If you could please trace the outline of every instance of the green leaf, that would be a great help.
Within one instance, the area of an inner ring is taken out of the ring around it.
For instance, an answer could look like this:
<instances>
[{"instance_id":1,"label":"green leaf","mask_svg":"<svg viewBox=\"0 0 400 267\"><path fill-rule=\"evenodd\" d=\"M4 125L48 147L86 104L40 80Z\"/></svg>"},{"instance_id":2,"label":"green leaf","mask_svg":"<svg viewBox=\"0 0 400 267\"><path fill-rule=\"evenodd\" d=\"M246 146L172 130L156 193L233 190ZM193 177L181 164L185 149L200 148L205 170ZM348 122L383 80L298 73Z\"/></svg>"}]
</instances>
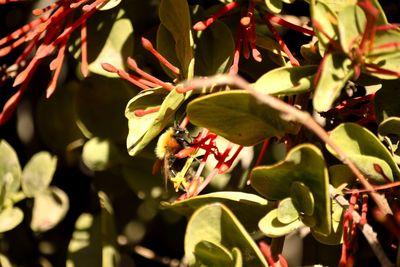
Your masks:
<instances>
[{"instance_id":1,"label":"green leaf","mask_svg":"<svg viewBox=\"0 0 400 267\"><path fill-rule=\"evenodd\" d=\"M192 47L193 41L191 31L191 24L189 8L188 4L186 0L162 0L159 7L159 17L161 22L165 27L172 35L175 41L175 48L176 54L178 59L181 64L183 77L188 79L189 67L193 58L193 54Z\"/></svg>"},{"instance_id":2,"label":"green leaf","mask_svg":"<svg viewBox=\"0 0 400 267\"><path fill-rule=\"evenodd\" d=\"M384 136L397 136L398 139L400 136L400 117L389 117L380 123L378 127L378 135L381 140L385 139L384 138Z\"/></svg>"},{"instance_id":3,"label":"green leaf","mask_svg":"<svg viewBox=\"0 0 400 267\"><path fill-rule=\"evenodd\" d=\"M128 151L131 156L135 156L152 140L163 130L173 117L175 113L180 106L189 95L189 94L184 95L173 90L174 91L169 92L161 88L156 88L143 91L135 97L130 100L126 107L125 115L128 120L129 133L127 139L127 145ZM142 116L138 116L134 113L137 110L157 107L160 106L159 111Z\"/></svg>"},{"instance_id":4,"label":"green leaf","mask_svg":"<svg viewBox=\"0 0 400 267\"><path fill-rule=\"evenodd\" d=\"M198 76L208 76L226 72L230 67L232 63L235 45L230 29L223 23L217 21L204 31L198 31L197 33L195 53L195 74Z\"/></svg>"},{"instance_id":5,"label":"green leaf","mask_svg":"<svg viewBox=\"0 0 400 267\"><path fill-rule=\"evenodd\" d=\"M318 3L322 3L327 6L334 12L336 13L343 9L345 7L349 5L353 5L353 6L357 4L357 0L318 0Z\"/></svg>"},{"instance_id":6,"label":"green leaf","mask_svg":"<svg viewBox=\"0 0 400 267\"><path fill-rule=\"evenodd\" d=\"M329 167L328 172L329 170L330 183L336 188L341 186L344 184L348 184L348 187L353 187L353 185L356 181L356 178L354 174L347 165L341 164L336 164L338 165L333 165Z\"/></svg>"},{"instance_id":7,"label":"green leaf","mask_svg":"<svg viewBox=\"0 0 400 267\"><path fill-rule=\"evenodd\" d=\"M0 266L5 267L13 267L13 266L10 261L5 255L1 254L0 255Z\"/></svg>"},{"instance_id":8,"label":"green leaf","mask_svg":"<svg viewBox=\"0 0 400 267\"><path fill-rule=\"evenodd\" d=\"M303 93L308 91L312 89L312 82L314 78L314 74L316 73L318 66L308 65L309 66L291 67L286 66L279 68L274 69L266 73L259 78L254 85L254 89L260 92L268 94L277 95L290 95Z\"/></svg>"},{"instance_id":9,"label":"green leaf","mask_svg":"<svg viewBox=\"0 0 400 267\"><path fill-rule=\"evenodd\" d=\"M226 191L224 192L218 192L201 195L177 202L172 203L164 202L161 205L166 208L171 209L184 215L189 216L199 208L205 205L215 203L221 203L231 210L239 220L243 222L247 229L251 231L256 229L258 221L266 212L272 208L272 205L268 203L268 201L256 195L247 193L239 192Z\"/></svg>"},{"instance_id":10,"label":"green leaf","mask_svg":"<svg viewBox=\"0 0 400 267\"><path fill-rule=\"evenodd\" d=\"M95 136L116 141L121 141L125 139L128 131L125 118L124 117L124 109L127 102L133 97L134 93L131 89L127 88L125 84L119 79L115 79L92 75L83 81L76 97L77 123L81 130L85 133L88 138Z\"/></svg>"},{"instance_id":11,"label":"green leaf","mask_svg":"<svg viewBox=\"0 0 400 267\"><path fill-rule=\"evenodd\" d=\"M162 55L172 64L176 67L180 69L182 69L181 64L178 59L176 54L174 37L172 35L166 28L163 24L160 24L157 31L157 51ZM162 64L160 62L160 64L163 69L171 78L175 79L176 77L171 70Z\"/></svg>"},{"instance_id":12,"label":"green leaf","mask_svg":"<svg viewBox=\"0 0 400 267\"><path fill-rule=\"evenodd\" d=\"M268 199L277 200L283 199L291 196L291 187L294 182L300 182L307 186L313 195L315 205L312 216L315 220L314 230L327 235L331 229L330 222L330 201L328 189L329 182L328 179L328 172L326 168L324 159L320 150L312 144L303 144L291 149L285 160L269 166L262 166L254 168L251 173L251 185L255 190Z\"/></svg>"},{"instance_id":13,"label":"green leaf","mask_svg":"<svg viewBox=\"0 0 400 267\"><path fill-rule=\"evenodd\" d=\"M310 7L311 13L311 17L314 27L314 31L319 40L319 44L321 44L323 48L327 48L331 40L336 40L338 35L337 23L337 16L334 11L330 7L330 5L326 4L326 1L311 0ZM315 27L316 23L318 23L319 27ZM323 33L319 31L320 27L323 31Z\"/></svg>"},{"instance_id":14,"label":"green leaf","mask_svg":"<svg viewBox=\"0 0 400 267\"><path fill-rule=\"evenodd\" d=\"M313 103L314 109L318 112L323 112L328 111L331 107L333 103L339 95L342 89L346 83L353 75L354 71L351 60L343 54L339 53L331 53L326 55L326 57L322 63L323 65L320 76L317 83L313 99Z\"/></svg>"},{"instance_id":15,"label":"green leaf","mask_svg":"<svg viewBox=\"0 0 400 267\"><path fill-rule=\"evenodd\" d=\"M343 51L347 54L351 52L353 48L358 48L359 44L359 39L360 41L362 36L365 29L366 23L366 17L364 12L359 6L355 5L348 5L339 11L338 16L338 26L339 34L340 38L339 38Z\"/></svg>"},{"instance_id":16,"label":"green leaf","mask_svg":"<svg viewBox=\"0 0 400 267\"><path fill-rule=\"evenodd\" d=\"M119 151L113 142L109 140L101 139L95 137L86 142L83 148L82 155L82 159L85 165L90 169L94 171L103 171L107 169L117 163L120 159Z\"/></svg>"},{"instance_id":17,"label":"green leaf","mask_svg":"<svg viewBox=\"0 0 400 267\"><path fill-rule=\"evenodd\" d=\"M107 11L101 12L97 12L90 17L87 24L87 43L89 71L107 77L119 77L116 73L107 72L102 68L101 63L108 63L120 69L126 69L125 60L132 54L134 41L133 38L133 27L131 21L125 14L126 13L121 7ZM76 38L74 44L69 47L70 51L79 62L81 61L81 39L80 34L74 34L72 39Z\"/></svg>"},{"instance_id":18,"label":"green leaf","mask_svg":"<svg viewBox=\"0 0 400 267\"><path fill-rule=\"evenodd\" d=\"M198 262L199 266L233 266L233 257L229 251L224 247L217 243L206 241L201 241L195 246L194 254Z\"/></svg>"},{"instance_id":19,"label":"green leaf","mask_svg":"<svg viewBox=\"0 0 400 267\"><path fill-rule=\"evenodd\" d=\"M240 250L241 249L239 249L235 247L235 248L232 249L232 253L234 258L234 267L242 267L243 265L243 256Z\"/></svg>"},{"instance_id":20,"label":"green leaf","mask_svg":"<svg viewBox=\"0 0 400 267\"><path fill-rule=\"evenodd\" d=\"M241 252L243 256L243 265L248 266L268 266L268 265L260 251L250 236L231 211L222 204L215 203L217 204L206 205L200 208L193 214L188 223L185 236L185 255L190 266L194 265L199 262L195 255L195 247L201 242L205 241L217 244L224 247L230 252L234 248L238 248Z\"/></svg>"},{"instance_id":21,"label":"green leaf","mask_svg":"<svg viewBox=\"0 0 400 267\"><path fill-rule=\"evenodd\" d=\"M274 13L280 13L283 7L282 0L265 0L266 5L269 10Z\"/></svg>"},{"instance_id":22,"label":"green leaf","mask_svg":"<svg viewBox=\"0 0 400 267\"><path fill-rule=\"evenodd\" d=\"M330 137L348 156L354 163L372 182L379 183L385 183L390 181L397 180L400 178L400 170L399 168L388 151L374 134L365 128L353 123L342 123L333 130L331 132ZM328 149L335 157L340 158L333 150L331 147L327 146Z\"/></svg>"},{"instance_id":23,"label":"green leaf","mask_svg":"<svg viewBox=\"0 0 400 267\"><path fill-rule=\"evenodd\" d=\"M47 152L42 151L34 155L28 162L24 168L22 174L22 179L21 183L23 192L29 197L33 197L39 194L47 189L51 182L57 166L57 158L52 156Z\"/></svg>"},{"instance_id":24,"label":"green leaf","mask_svg":"<svg viewBox=\"0 0 400 267\"><path fill-rule=\"evenodd\" d=\"M286 224L287 224L291 223L295 221L299 218L299 214L292 202L291 198L285 198L279 202L277 210L277 218L281 223Z\"/></svg>"},{"instance_id":25,"label":"green leaf","mask_svg":"<svg viewBox=\"0 0 400 267\"><path fill-rule=\"evenodd\" d=\"M293 205L299 213L304 214L311 217L314 211L314 206L315 204L313 195L310 190L303 182L294 181L291 186L291 190L290 194Z\"/></svg>"},{"instance_id":26,"label":"green leaf","mask_svg":"<svg viewBox=\"0 0 400 267\"><path fill-rule=\"evenodd\" d=\"M44 232L53 228L64 218L68 210L69 206L69 201L68 197L66 193L60 189L52 186L47 188L47 190L42 191L36 194L34 199L34 203L32 211L32 220L30 226L33 231L38 232Z\"/></svg>"},{"instance_id":27,"label":"green leaf","mask_svg":"<svg viewBox=\"0 0 400 267\"><path fill-rule=\"evenodd\" d=\"M261 104L248 92L244 90L231 90L229 91L224 91L199 97L189 103L186 110L190 121L195 125L204 127L217 134L237 144L248 146L256 144L267 138L274 136L281 137L286 133L294 131L296 127L293 123L283 120L279 112L267 106Z\"/></svg>"},{"instance_id":28,"label":"green leaf","mask_svg":"<svg viewBox=\"0 0 400 267\"><path fill-rule=\"evenodd\" d=\"M0 211L0 233L2 233L10 230L14 228L19 225L22 222L24 215L20 208L14 207L10 207Z\"/></svg>"},{"instance_id":29,"label":"green leaf","mask_svg":"<svg viewBox=\"0 0 400 267\"><path fill-rule=\"evenodd\" d=\"M267 215L260 220L259 225L260 230L267 236L273 238L284 236L294 231L302 226L303 226L303 224L300 220L296 220L290 223L286 224L279 221L278 216L278 209L273 209L275 210L270 211Z\"/></svg>"},{"instance_id":30,"label":"green leaf","mask_svg":"<svg viewBox=\"0 0 400 267\"><path fill-rule=\"evenodd\" d=\"M21 169L19 161L16 153L14 149L4 140L0 140L0 200L0 207L3 205L4 201L8 198L11 193L15 192L19 189L20 185L21 177Z\"/></svg>"}]
</instances>

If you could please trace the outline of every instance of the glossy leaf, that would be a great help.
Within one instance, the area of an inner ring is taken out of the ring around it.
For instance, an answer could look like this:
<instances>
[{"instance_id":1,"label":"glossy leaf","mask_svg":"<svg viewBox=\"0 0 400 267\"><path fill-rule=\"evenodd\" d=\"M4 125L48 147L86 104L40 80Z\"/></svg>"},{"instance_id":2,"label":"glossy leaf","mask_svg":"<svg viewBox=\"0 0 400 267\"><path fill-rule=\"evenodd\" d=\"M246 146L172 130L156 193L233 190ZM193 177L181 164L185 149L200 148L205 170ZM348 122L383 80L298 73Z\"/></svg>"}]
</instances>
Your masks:
<instances>
[{"instance_id":1,"label":"glossy leaf","mask_svg":"<svg viewBox=\"0 0 400 267\"><path fill-rule=\"evenodd\" d=\"M235 46L235 44L230 29L223 23L217 21L204 31L197 32L195 55L195 74L199 76L204 76L213 75L226 72L231 67Z\"/></svg>"},{"instance_id":2,"label":"glossy leaf","mask_svg":"<svg viewBox=\"0 0 400 267\"><path fill-rule=\"evenodd\" d=\"M69 201L68 197L66 193L60 189L56 187L50 187L45 190L40 192L35 195L33 208L32 212L31 229L36 232L44 232L53 228L64 218L69 208Z\"/></svg>"},{"instance_id":3,"label":"glossy leaf","mask_svg":"<svg viewBox=\"0 0 400 267\"><path fill-rule=\"evenodd\" d=\"M278 211L279 210L275 209L271 211L268 214L260 220L259 225L260 230L267 236L273 238L284 236L290 233L303 226L304 225L300 220L296 220L290 223L286 224L279 221L278 216Z\"/></svg>"},{"instance_id":4,"label":"glossy leaf","mask_svg":"<svg viewBox=\"0 0 400 267\"><path fill-rule=\"evenodd\" d=\"M223 247L228 251L230 251L236 248L240 250L243 256L243 266L269 266L257 246L230 210L221 204L204 205L193 214L188 223L185 236L185 255L189 265L192 266L200 263L195 254L196 247L200 243L205 241L217 244Z\"/></svg>"},{"instance_id":5,"label":"glossy leaf","mask_svg":"<svg viewBox=\"0 0 400 267\"><path fill-rule=\"evenodd\" d=\"M17 191L20 187L21 175L21 169L19 161L16 153L14 149L4 140L0 140L0 200L0 206L2 206L5 199L7 199L10 194Z\"/></svg>"},{"instance_id":6,"label":"glossy leaf","mask_svg":"<svg viewBox=\"0 0 400 267\"><path fill-rule=\"evenodd\" d=\"M295 131L295 125L282 119L279 112L267 106L261 104L249 93L243 90L230 90L199 97L189 103L187 107L187 114L191 122L198 126L204 127L234 143L247 146L257 144L265 139L274 136L281 137L286 133Z\"/></svg>"},{"instance_id":7,"label":"glossy leaf","mask_svg":"<svg viewBox=\"0 0 400 267\"><path fill-rule=\"evenodd\" d=\"M314 198L312 193L310 190L304 183L295 181L297 182L292 182L290 195L291 197L291 201L296 209L299 213L304 214L311 217L314 211Z\"/></svg>"},{"instance_id":8,"label":"glossy leaf","mask_svg":"<svg viewBox=\"0 0 400 267\"><path fill-rule=\"evenodd\" d=\"M19 225L22 221L24 217L24 215L20 208L14 207L10 207L0 211L0 233L2 233L10 230L14 228Z\"/></svg>"},{"instance_id":9,"label":"glossy leaf","mask_svg":"<svg viewBox=\"0 0 400 267\"><path fill-rule=\"evenodd\" d=\"M313 195L315 205L312 216L315 220L314 230L327 235L331 229L330 222L330 200L328 190L329 181L328 180L328 173L325 165L325 161L320 150L311 144L304 144L293 148L288 154L285 160L269 166L262 166L254 168L251 173L251 184L253 188L268 199L278 200L290 197L291 191L291 187L294 182L300 182L307 186Z\"/></svg>"},{"instance_id":10,"label":"glossy leaf","mask_svg":"<svg viewBox=\"0 0 400 267\"><path fill-rule=\"evenodd\" d=\"M333 53L327 54L323 65L322 70L317 82L313 99L313 103L314 109L318 112L323 112L328 111L331 107L333 103L339 95L342 89L346 83L353 75L354 71L351 60L343 54L339 53Z\"/></svg>"},{"instance_id":11,"label":"glossy leaf","mask_svg":"<svg viewBox=\"0 0 400 267\"><path fill-rule=\"evenodd\" d=\"M347 6L351 5L355 5L357 4L357 0L318 0L318 2L320 2L324 4L329 7L332 11L336 13L340 11Z\"/></svg>"},{"instance_id":12,"label":"glossy leaf","mask_svg":"<svg viewBox=\"0 0 400 267\"><path fill-rule=\"evenodd\" d=\"M287 95L298 94L306 92L312 89L312 82L314 78L314 75L317 71L318 66L308 65L309 66L291 67L283 67L274 69L266 73L259 78L254 85L255 90L263 93L275 95Z\"/></svg>"},{"instance_id":13,"label":"glossy leaf","mask_svg":"<svg viewBox=\"0 0 400 267\"><path fill-rule=\"evenodd\" d=\"M272 208L272 205L268 203L268 201L256 195L242 192L224 191L219 192L210 193L173 203L163 202L162 206L166 208L171 209L184 215L189 216L199 208L205 205L215 203L221 203L231 210L235 215L246 227L249 231L256 229L258 221L266 212Z\"/></svg>"},{"instance_id":14,"label":"glossy leaf","mask_svg":"<svg viewBox=\"0 0 400 267\"><path fill-rule=\"evenodd\" d=\"M100 76L91 76L84 80L76 97L76 101L77 121L78 125L88 138L95 136L102 138L118 141L122 141L126 138L127 130L126 121L124 117L124 108L127 102L133 97L134 93L131 88L129 88L119 79L113 79Z\"/></svg>"},{"instance_id":15,"label":"glossy leaf","mask_svg":"<svg viewBox=\"0 0 400 267\"><path fill-rule=\"evenodd\" d=\"M395 136L400 137L400 117L389 117L380 123L378 129L378 134L381 140L382 140L384 136Z\"/></svg>"},{"instance_id":16,"label":"glossy leaf","mask_svg":"<svg viewBox=\"0 0 400 267\"><path fill-rule=\"evenodd\" d=\"M126 107L125 115L128 120L129 133L127 139L127 145L128 151L131 156L137 155L143 148L161 132L172 119L176 111L180 106L188 95L186 95L179 93L174 90L168 93L165 89L159 88L155 89L151 89L144 91L129 101ZM158 112L147 114L143 116L137 116L135 113L136 110L151 108L160 106Z\"/></svg>"},{"instance_id":17,"label":"glossy leaf","mask_svg":"<svg viewBox=\"0 0 400 267\"><path fill-rule=\"evenodd\" d=\"M22 174L22 178L21 183L23 192L29 197L33 197L39 194L47 189L51 182L57 166L57 158L51 155L47 152L42 151L34 155L29 161L24 168Z\"/></svg>"},{"instance_id":18,"label":"glossy leaf","mask_svg":"<svg viewBox=\"0 0 400 267\"><path fill-rule=\"evenodd\" d=\"M400 176L400 170L387 150L375 135L365 128L353 123L343 123L338 126L331 132L330 136L335 143L341 147L341 148L364 174L373 182L378 183L384 183L389 182L388 179L393 182L393 179L398 180ZM335 156L339 156L328 146L328 150Z\"/></svg>"},{"instance_id":19,"label":"glossy leaf","mask_svg":"<svg viewBox=\"0 0 400 267\"><path fill-rule=\"evenodd\" d=\"M191 24L189 8L188 4L186 0L162 0L159 7L159 16L161 22L165 27L172 35L175 41L175 49L177 57L182 66L183 77L187 78L189 71L189 66L193 59L192 43L193 41L191 31Z\"/></svg>"}]
</instances>

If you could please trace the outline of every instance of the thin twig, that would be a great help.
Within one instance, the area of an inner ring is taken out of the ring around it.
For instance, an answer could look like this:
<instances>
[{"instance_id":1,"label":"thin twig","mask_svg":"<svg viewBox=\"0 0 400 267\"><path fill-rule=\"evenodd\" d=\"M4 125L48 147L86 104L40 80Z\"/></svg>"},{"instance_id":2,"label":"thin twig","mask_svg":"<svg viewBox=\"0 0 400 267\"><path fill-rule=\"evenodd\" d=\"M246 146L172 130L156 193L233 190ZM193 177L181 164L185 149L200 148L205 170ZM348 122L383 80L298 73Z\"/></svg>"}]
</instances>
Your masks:
<instances>
[{"instance_id":1,"label":"thin twig","mask_svg":"<svg viewBox=\"0 0 400 267\"><path fill-rule=\"evenodd\" d=\"M377 205L384 214L393 214L385 197L377 193L373 187L347 155L329 136L327 132L314 120L308 112L302 111L293 106L290 105L277 98L267 94L263 94L254 90L253 86L244 79L239 76L235 75L222 74L220 75L212 76L207 79L199 78L195 78L185 82L183 85L184 88L190 87L191 88L201 88L224 84L230 84L246 90L252 94L259 102L281 112L282 118L289 121L295 121L303 125L313 132L336 152L342 162L347 165L361 183L365 189L369 190L371 198L375 201Z\"/></svg>"},{"instance_id":2,"label":"thin twig","mask_svg":"<svg viewBox=\"0 0 400 267\"><path fill-rule=\"evenodd\" d=\"M377 233L375 233L371 225L367 223L361 224L360 222L362 218L356 210L352 210L352 220L356 223L366 239L377 258L381 264L381 266L394 266L387 257L377 238ZM337 193L336 189L331 185L329 185L329 191L331 199L338 203L342 208L347 209L350 205L348 201L341 195Z\"/></svg>"}]
</instances>

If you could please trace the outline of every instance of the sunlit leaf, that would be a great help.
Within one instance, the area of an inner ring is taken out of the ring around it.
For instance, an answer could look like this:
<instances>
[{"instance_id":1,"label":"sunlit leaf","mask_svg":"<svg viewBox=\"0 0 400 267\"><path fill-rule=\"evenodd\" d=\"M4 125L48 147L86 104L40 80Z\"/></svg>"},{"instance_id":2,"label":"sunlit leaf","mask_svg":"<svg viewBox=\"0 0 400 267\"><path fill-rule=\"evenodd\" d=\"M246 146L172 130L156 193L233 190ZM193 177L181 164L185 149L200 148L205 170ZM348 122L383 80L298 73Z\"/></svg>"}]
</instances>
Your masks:
<instances>
[{"instance_id":1,"label":"sunlit leaf","mask_svg":"<svg viewBox=\"0 0 400 267\"><path fill-rule=\"evenodd\" d=\"M51 155L47 152L42 151L36 154L31 158L24 168L22 174L22 179L21 183L24 193L29 197L33 197L39 194L47 189L52 179L57 166L57 158Z\"/></svg>"},{"instance_id":2,"label":"sunlit leaf","mask_svg":"<svg viewBox=\"0 0 400 267\"><path fill-rule=\"evenodd\" d=\"M280 137L289 132L294 132L296 127L293 123L283 120L279 112L267 106L260 104L257 99L248 92L243 90L230 90L199 97L189 103L186 110L189 118L192 123L198 126L204 127L234 143L247 146L256 144L267 138L274 136Z\"/></svg>"},{"instance_id":3,"label":"sunlit leaf","mask_svg":"<svg viewBox=\"0 0 400 267\"><path fill-rule=\"evenodd\" d=\"M185 255L190 266L200 263L195 254L196 246L200 243L205 241L217 244L224 247L227 251L231 251L234 247L240 250L243 256L243 262L245 266L268 266L263 256L257 246L249 235L230 210L221 204L212 204L210 205L206 205L197 210L189 220L185 236Z\"/></svg>"},{"instance_id":4,"label":"sunlit leaf","mask_svg":"<svg viewBox=\"0 0 400 267\"><path fill-rule=\"evenodd\" d=\"M388 151L374 134L365 128L353 123L342 123L333 130L330 135L332 139L349 157L356 165L372 182L379 183L384 183L399 179L400 175L400 170L399 168ZM327 146L328 149L334 156L339 157L333 149Z\"/></svg>"},{"instance_id":5,"label":"sunlit leaf","mask_svg":"<svg viewBox=\"0 0 400 267\"><path fill-rule=\"evenodd\" d=\"M299 214L292 202L291 198L285 198L279 202L277 210L277 218L280 222L284 224L288 224L293 222L299 218Z\"/></svg>"},{"instance_id":6,"label":"sunlit leaf","mask_svg":"<svg viewBox=\"0 0 400 267\"><path fill-rule=\"evenodd\" d=\"M117 148L113 142L109 140L101 139L95 137L86 142L83 148L82 155L82 159L86 166L90 169L94 171L100 171L105 170L115 164L120 160L120 156Z\"/></svg>"},{"instance_id":7,"label":"sunlit leaf","mask_svg":"<svg viewBox=\"0 0 400 267\"><path fill-rule=\"evenodd\" d=\"M16 207L9 207L11 208L7 208L0 211L0 233L2 233L10 230L14 228L19 225L22 221L24 216L23 212L18 208Z\"/></svg>"},{"instance_id":8,"label":"sunlit leaf","mask_svg":"<svg viewBox=\"0 0 400 267\"><path fill-rule=\"evenodd\" d=\"M296 220L292 222L287 224L280 222L277 215L278 211L277 209L273 209L275 210L270 211L267 215L260 220L259 225L260 230L267 236L273 238L284 236L294 231L300 227L304 225L300 220Z\"/></svg>"},{"instance_id":9,"label":"sunlit leaf","mask_svg":"<svg viewBox=\"0 0 400 267\"><path fill-rule=\"evenodd\" d=\"M20 187L21 175L21 169L19 161L16 153L14 149L4 140L0 140L0 200L0 206L2 205L5 199L7 199L10 194L17 191Z\"/></svg>"}]
</instances>

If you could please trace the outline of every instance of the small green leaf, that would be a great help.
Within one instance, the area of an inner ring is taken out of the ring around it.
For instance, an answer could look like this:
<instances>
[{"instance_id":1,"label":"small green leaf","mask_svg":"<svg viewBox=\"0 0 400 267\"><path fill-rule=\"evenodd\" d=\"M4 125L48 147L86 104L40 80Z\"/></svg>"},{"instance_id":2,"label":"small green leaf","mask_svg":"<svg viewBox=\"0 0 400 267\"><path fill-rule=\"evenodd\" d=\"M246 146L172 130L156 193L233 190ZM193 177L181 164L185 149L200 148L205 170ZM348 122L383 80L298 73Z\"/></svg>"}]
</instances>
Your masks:
<instances>
[{"instance_id":1,"label":"small green leaf","mask_svg":"<svg viewBox=\"0 0 400 267\"><path fill-rule=\"evenodd\" d=\"M80 129L85 133L86 137L90 138L94 136L101 138L110 139L116 141L121 141L125 139L128 131L124 115L124 108L126 104L133 96L135 94L132 89L127 87L122 80L109 78L97 75L92 75L81 83L80 88L76 97L76 103L77 123Z\"/></svg>"},{"instance_id":2,"label":"small green leaf","mask_svg":"<svg viewBox=\"0 0 400 267\"><path fill-rule=\"evenodd\" d=\"M271 211L268 214L260 220L259 225L260 230L267 236L273 238L284 236L294 231L302 226L303 226L303 224L300 220L296 220L292 222L287 224L280 222L277 216L278 211L279 210L275 209Z\"/></svg>"},{"instance_id":3,"label":"small green leaf","mask_svg":"<svg viewBox=\"0 0 400 267\"><path fill-rule=\"evenodd\" d=\"M341 186L346 183L350 189L356 181L356 178L354 174L347 165L341 164L336 164L338 165L333 165L329 167L328 172L329 170L330 183L336 188Z\"/></svg>"},{"instance_id":4,"label":"small green leaf","mask_svg":"<svg viewBox=\"0 0 400 267\"><path fill-rule=\"evenodd\" d=\"M342 123L331 132L330 136L335 143L343 150L362 172L374 182L379 183L389 182L388 179L393 182L393 176L397 181L400 177L400 170L387 149L382 144L374 134L365 128L353 123ZM327 145L328 150L336 157L340 157Z\"/></svg>"},{"instance_id":5,"label":"small green leaf","mask_svg":"<svg viewBox=\"0 0 400 267\"><path fill-rule=\"evenodd\" d=\"M291 190L290 194L292 202L297 211L302 214L309 216L312 216L314 211L314 199L313 195L310 190L303 182L294 181L291 186Z\"/></svg>"},{"instance_id":6,"label":"small green leaf","mask_svg":"<svg viewBox=\"0 0 400 267\"><path fill-rule=\"evenodd\" d=\"M312 144L302 144L291 149L285 160L279 162L274 165L257 167L252 170L250 178L251 184L255 190L268 199L278 200L290 197L291 191L291 185L295 182L300 182L307 186L313 195L315 205L312 217L315 221L315 225L313 229L324 234L329 234L331 217L330 208L330 201L328 189L329 182L328 173L325 165L325 161L320 150Z\"/></svg>"},{"instance_id":7,"label":"small green leaf","mask_svg":"<svg viewBox=\"0 0 400 267\"><path fill-rule=\"evenodd\" d=\"M311 65L306 66L294 67L288 67L286 66L279 68L274 69L266 73L259 78L254 85L254 89L260 92L268 94L277 95L287 95L298 94L306 92L312 89L312 83L313 79L318 67Z\"/></svg>"},{"instance_id":8,"label":"small green leaf","mask_svg":"<svg viewBox=\"0 0 400 267\"><path fill-rule=\"evenodd\" d=\"M232 254L234 258L234 267L242 267L243 265L243 256L240 250L241 249L239 249L235 247L235 248L232 249Z\"/></svg>"},{"instance_id":9,"label":"small green leaf","mask_svg":"<svg viewBox=\"0 0 400 267\"><path fill-rule=\"evenodd\" d=\"M274 13L280 13L283 7L282 0L265 0L266 5L269 10Z\"/></svg>"},{"instance_id":10,"label":"small green leaf","mask_svg":"<svg viewBox=\"0 0 400 267\"><path fill-rule=\"evenodd\" d=\"M172 35L175 41L175 48L176 54L178 59L181 64L183 77L188 79L189 67L193 59L193 54L192 47L193 41L191 31L191 22L189 8L188 4L186 0L162 0L159 7L159 17L161 22L165 27Z\"/></svg>"},{"instance_id":11,"label":"small green leaf","mask_svg":"<svg viewBox=\"0 0 400 267\"><path fill-rule=\"evenodd\" d=\"M94 171L102 171L107 169L115 164L120 160L119 155L117 148L113 142L109 140L101 139L95 137L86 142L83 148L82 153L82 159L85 165L90 169Z\"/></svg>"},{"instance_id":12,"label":"small green leaf","mask_svg":"<svg viewBox=\"0 0 400 267\"><path fill-rule=\"evenodd\" d=\"M277 210L277 218L280 222L284 224L288 224L293 222L299 218L299 214L292 202L291 198L286 198L282 200L279 203Z\"/></svg>"},{"instance_id":13,"label":"small green leaf","mask_svg":"<svg viewBox=\"0 0 400 267\"><path fill-rule=\"evenodd\" d=\"M195 55L195 74L198 76L208 76L226 72L231 67L235 46L235 44L230 29L222 22L217 21L204 31L197 32Z\"/></svg>"},{"instance_id":14,"label":"small green leaf","mask_svg":"<svg viewBox=\"0 0 400 267\"><path fill-rule=\"evenodd\" d=\"M358 48L361 37L365 29L366 21L366 17L364 12L359 6L355 5L348 5L339 11L338 16L338 27L340 39L340 43L344 52L348 54L353 48Z\"/></svg>"},{"instance_id":15,"label":"small green leaf","mask_svg":"<svg viewBox=\"0 0 400 267\"><path fill-rule=\"evenodd\" d=\"M127 145L128 151L131 156L135 156L152 140L163 130L173 117L175 113L180 106L189 95L190 94L185 95L177 92L174 90L168 93L165 89L160 88L156 88L143 91L139 94L130 100L126 107L125 115L128 120L129 133L127 139ZM158 112L151 113L143 116L138 116L135 114L135 110L151 108L160 106Z\"/></svg>"},{"instance_id":16,"label":"small green leaf","mask_svg":"<svg viewBox=\"0 0 400 267\"><path fill-rule=\"evenodd\" d=\"M30 225L32 230L36 232L43 232L51 229L55 227L65 216L68 210L69 206L69 201L68 197L66 193L60 189L56 187L48 187L47 190L42 191L36 194L34 199L34 203L32 213L32 220Z\"/></svg>"},{"instance_id":17,"label":"small green leaf","mask_svg":"<svg viewBox=\"0 0 400 267\"><path fill-rule=\"evenodd\" d=\"M313 103L314 109L318 112L323 112L328 111L331 107L333 103L340 94L341 90L349 79L353 76L354 72L354 68L352 67L352 63L350 59L346 57L346 55L339 53L331 53L327 54L322 64L323 64L322 70L317 83L313 99Z\"/></svg>"},{"instance_id":18,"label":"small green leaf","mask_svg":"<svg viewBox=\"0 0 400 267\"><path fill-rule=\"evenodd\" d=\"M11 230L17 226L21 223L24 217L24 215L22 211L17 207L10 207L0 211L0 233L2 233Z\"/></svg>"},{"instance_id":19,"label":"small green leaf","mask_svg":"<svg viewBox=\"0 0 400 267\"><path fill-rule=\"evenodd\" d=\"M22 174L22 189L25 194L29 197L33 197L39 194L47 189L52 180L55 171L57 166L57 158L52 156L47 152L42 151L36 154L31 158L24 168Z\"/></svg>"},{"instance_id":20,"label":"small green leaf","mask_svg":"<svg viewBox=\"0 0 400 267\"><path fill-rule=\"evenodd\" d=\"M0 200L0 206L2 206L5 199L7 199L10 194L17 191L20 187L21 175L21 169L17 154L13 148L4 140L0 140Z\"/></svg>"},{"instance_id":21,"label":"small green leaf","mask_svg":"<svg viewBox=\"0 0 400 267\"><path fill-rule=\"evenodd\" d=\"M198 126L204 127L217 134L237 144L248 146L256 144L267 138L274 136L282 137L285 133L294 132L295 125L282 119L279 112L267 106L261 104L248 92L244 90L231 90L229 91L224 91L199 97L189 103L186 110L189 118L192 123Z\"/></svg>"},{"instance_id":22,"label":"small green leaf","mask_svg":"<svg viewBox=\"0 0 400 267\"><path fill-rule=\"evenodd\" d=\"M10 261L5 255L1 254L0 255L0 266L5 267L13 267L13 266Z\"/></svg>"},{"instance_id":23,"label":"small green leaf","mask_svg":"<svg viewBox=\"0 0 400 267\"><path fill-rule=\"evenodd\" d=\"M250 236L236 218L230 210L223 205L216 203L218 204L206 205L200 208L193 214L188 223L185 236L185 255L189 265L194 266L199 263L199 259L195 255L196 246L200 243L205 241L213 243L230 251L236 248L240 250L243 256L243 266L268 266L266 261L261 252Z\"/></svg>"},{"instance_id":24,"label":"small green leaf","mask_svg":"<svg viewBox=\"0 0 400 267\"><path fill-rule=\"evenodd\" d=\"M166 208L171 209L182 214L189 216L199 208L204 205L218 202L223 204L231 210L239 220L243 222L247 229L251 231L256 229L258 221L266 212L272 208L272 205L268 203L268 201L256 195L242 192L222 191L223 192L218 192L201 195L177 202L171 203L163 202L162 206Z\"/></svg>"}]
</instances>

